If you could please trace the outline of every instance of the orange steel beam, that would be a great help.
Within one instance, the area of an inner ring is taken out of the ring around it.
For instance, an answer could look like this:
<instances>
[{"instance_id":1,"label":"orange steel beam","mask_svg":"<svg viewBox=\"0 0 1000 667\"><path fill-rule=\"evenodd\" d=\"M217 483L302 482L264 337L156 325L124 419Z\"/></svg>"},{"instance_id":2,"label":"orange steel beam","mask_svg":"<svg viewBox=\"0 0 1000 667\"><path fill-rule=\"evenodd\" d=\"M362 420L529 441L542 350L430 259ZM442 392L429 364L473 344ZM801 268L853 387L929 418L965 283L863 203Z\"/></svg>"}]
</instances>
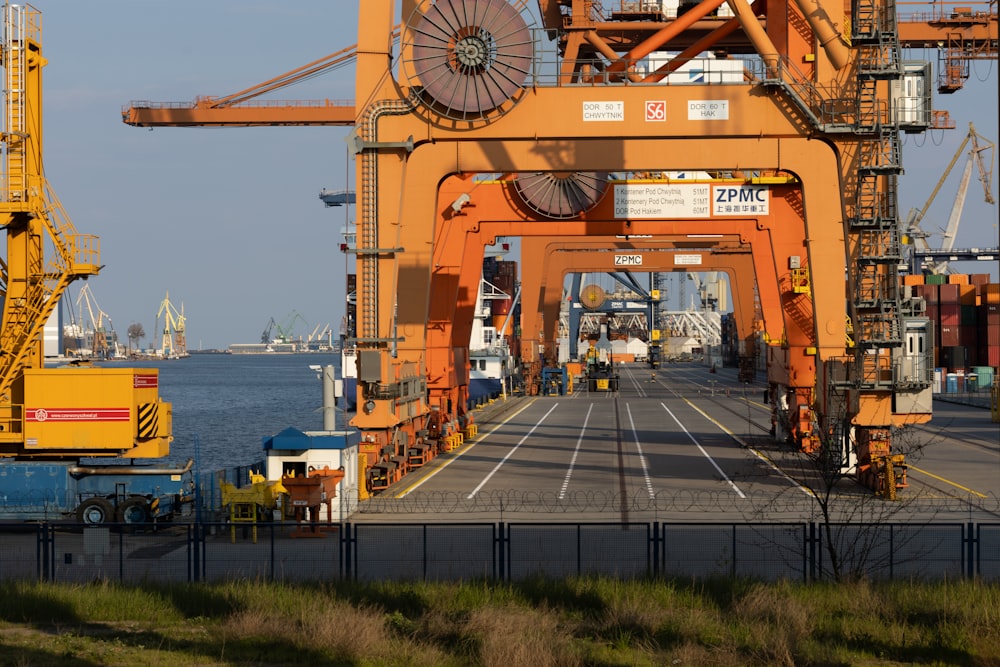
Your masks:
<instances>
[{"instance_id":1,"label":"orange steel beam","mask_svg":"<svg viewBox=\"0 0 1000 667\"><path fill-rule=\"evenodd\" d=\"M559 319L565 276L572 273L620 271L621 267L614 266L614 252L604 248L556 248L551 245L547 247L544 281L542 286L539 311L541 315L546 359L556 359L555 343L558 335ZM741 252L729 252L721 253L680 251L687 255L700 254L702 262L698 270L723 272L729 277L733 295L734 313L739 337L744 340L753 336L754 294L753 281L745 278L755 274L752 255L747 247ZM644 245L617 248L643 256L643 266L630 268L631 273L687 273L691 267L680 267L675 264L671 244L664 244L660 249ZM522 310L530 307L528 303L523 303Z\"/></svg>"},{"instance_id":2,"label":"orange steel beam","mask_svg":"<svg viewBox=\"0 0 1000 667\"><path fill-rule=\"evenodd\" d=\"M408 157L407 192L432 194L420 205L407 205L397 210L401 213L400 223L383 225L389 236L376 244L380 276L399 276L398 281L381 281L380 286L386 293L369 306L379 304L377 320L385 323L382 336L373 336L365 330L364 295L359 298L359 343L392 351L392 356L383 356L376 368L379 382L391 385L403 363L419 364L425 349L424 335L427 302L430 268L429 258L421 260L419 255L434 242L433 229L408 221L410 215L433 216L455 198L443 195L439 200L434 196L436 173L460 170L455 163L443 170L433 163L414 163L421 156L430 156L431 151L416 150ZM690 233L692 229L678 222L654 223L642 220L613 220L602 223L587 220L576 222L549 222L497 223L494 236L517 236L540 232L543 225L547 234L571 233L590 234ZM836 296L825 301L827 308L841 308L839 316L832 309L828 316L818 318L826 326L818 332L820 344L816 348L832 356L842 355L844 346L843 283L814 284L814 294L830 288ZM835 253L808 252L798 236L799 254L808 256L815 275L837 276L843 272L843 260ZM354 423L375 432L387 427L394 428L404 421L386 406L383 411L355 415ZM811 243L835 248L843 244L840 226L838 222L824 233L822 224L811 236ZM493 158L468 150L470 145L462 145L461 160L475 171L485 171ZM520 169L501 169L505 171L534 171L541 167L534 142L517 157L530 167ZM804 161L800 170L808 177L811 169L821 169L827 154L823 149ZM613 153L621 144L614 141L596 140L594 160ZM811 206L822 202L821 192L816 192L816 197L808 199L803 207L808 219ZM815 211L815 219L821 220L838 207L831 203L824 211ZM733 223L724 219L710 223L713 232ZM394 246L416 249L403 253L389 252ZM822 148L822 142L810 142L801 148ZM443 153L432 157L446 160L455 159ZM359 257L359 274L363 274L364 257ZM642 143L642 155L646 154L649 141ZM407 286L396 295L395 284ZM472 206L462 209L462 213L479 206L474 201ZM790 146L783 154L796 155ZM760 142L752 141L755 154ZM387 309L385 305L394 303L399 307ZM394 332L403 332L403 337L393 337ZM651 161L645 170L656 169ZM386 196L381 189L375 196ZM517 146L508 142L507 150ZM698 229L705 231L705 225L700 223Z\"/></svg>"},{"instance_id":3,"label":"orange steel beam","mask_svg":"<svg viewBox=\"0 0 1000 667\"><path fill-rule=\"evenodd\" d=\"M921 13L900 16L898 27L900 43L907 48L919 48L938 49L951 42L957 41L965 45L969 59L997 59L998 19L995 3L990 10L964 12L938 16Z\"/></svg>"},{"instance_id":4,"label":"orange steel beam","mask_svg":"<svg viewBox=\"0 0 1000 667\"><path fill-rule=\"evenodd\" d=\"M355 59L357 54L357 45L351 45L334 53L235 93L224 96L199 96L192 102L167 102L133 101L122 109L123 123L140 127L230 127L279 126L352 126L355 120L355 106L353 100L316 100L294 101L256 100L260 96L270 93L347 64ZM394 40L399 36L398 26L389 37Z\"/></svg>"},{"instance_id":5,"label":"orange steel beam","mask_svg":"<svg viewBox=\"0 0 1000 667\"><path fill-rule=\"evenodd\" d=\"M353 100L267 101L249 101L237 105L220 107L215 105L213 98L204 98L191 103L165 103L138 101L130 103L122 112L123 123L139 127L257 127L280 126L353 126L355 121L355 108Z\"/></svg>"},{"instance_id":6,"label":"orange steel beam","mask_svg":"<svg viewBox=\"0 0 1000 667\"><path fill-rule=\"evenodd\" d=\"M548 260L547 249L559 238L563 244L586 243L610 244L616 236L634 238L624 242L636 247L661 245L701 253L738 244L749 249L753 258L763 314L762 330L766 339L771 341L769 382L781 392L791 392L791 405L812 405L816 374L815 360L805 350L816 346L811 297L793 291L789 267L794 256L806 264L806 233L799 185L772 186L770 213L753 218L701 220L615 220L615 198L611 192L577 220L555 221L536 220L533 213L521 209L508 181L475 182L454 175L443 182L436 201L440 213L432 279L432 309L448 308L455 300L457 280L439 294L434 282L446 263L456 266L467 260L475 270L475 280L482 260L481 248L501 237L521 237L522 305L522 357L526 365L537 364L539 302L543 280L540 273ZM449 349L467 345L468 329L448 337L446 321L465 321L455 310L444 310L427 329L428 364L436 370L428 375L434 378L447 376ZM465 283L469 301L473 300L471 270ZM463 195L469 199L457 209L450 204L463 201ZM803 441L809 434L796 434ZM842 350L845 339L838 341Z\"/></svg>"},{"instance_id":7,"label":"orange steel beam","mask_svg":"<svg viewBox=\"0 0 1000 667\"><path fill-rule=\"evenodd\" d=\"M690 240L684 237L673 239L645 239L625 240L621 238L590 236L574 240L548 237L526 237L521 240L522 259L525 265L522 275L522 328L525 336L544 343L547 358L553 358L551 346L558 330L558 315L565 274L585 271L622 272L622 267L612 264L616 251L625 251L643 256L643 266L628 268L633 273L702 271L719 270L732 266L731 262L740 262L744 277L754 276L752 250L749 244L741 244L736 237L729 240L698 248L691 248ZM740 280L740 294L749 294L749 302L734 300L741 326L741 333L748 335L752 329L754 281ZM584 263L581 267L554 265L553 261L570 262L574 258ZM695 257L699 263L695 266L677 263L678 254L693 262ZM542 339L533 338L536 325ZM773 319L780 320L780 311ZM553 266L560 266L559 271L554 271ZM734 295L737 288L734 281Z\"/></svg>"}]
</instances>

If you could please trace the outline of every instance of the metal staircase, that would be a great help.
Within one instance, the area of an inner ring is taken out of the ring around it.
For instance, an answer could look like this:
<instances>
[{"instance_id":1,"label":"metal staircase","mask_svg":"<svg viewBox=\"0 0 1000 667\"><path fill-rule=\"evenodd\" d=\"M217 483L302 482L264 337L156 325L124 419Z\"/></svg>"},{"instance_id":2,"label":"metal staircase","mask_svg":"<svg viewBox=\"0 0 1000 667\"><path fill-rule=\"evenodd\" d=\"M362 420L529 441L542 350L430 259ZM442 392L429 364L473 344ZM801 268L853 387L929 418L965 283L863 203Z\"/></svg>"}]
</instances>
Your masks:
<instances>
[{"instance_id":1,"label":"metal staircase","mask_svg":"<svg viewBox=\"0 0 1000 667\"><path fill-rule=\"evenodd\" d=\"M99 245L96 237L77 233L42 175L40 136L31 135L31 129L41 127L41 118L31 117L41 109L40 71L43 61L40 46L40 15L28 6L6 5L2 41L0 45L0 64L3 68L4 106L2 135L3 151L0 194L0 226L5 227L8 237L8 254L2 266L3 318L0 324L0 397L6 396L19 372L33 361L32 355L39 347L44 326L70 283L76 278L96 274L99 270Z\"/></svg>"},{"instance_id":2,"label":"metal staircase","mask_svg":"<svg viewBox=\"0 0 1000 667\"><path fill-rule=\"evenodd\" d=\"M898 218L898 177L901 172L899 126L887 94L888 82L901 79L902 71L894 0L856 0L853 10L852 39L857 55L857 106L854 126L857 139L857 170L848 188L854 195L847 200L847 220L851 258L848 268L855 339L855 371L848 380L857 388L864 390L893 390L892 349L902 345L902 319L897 269L902 259Z\"/></svg>"}]
</instances>

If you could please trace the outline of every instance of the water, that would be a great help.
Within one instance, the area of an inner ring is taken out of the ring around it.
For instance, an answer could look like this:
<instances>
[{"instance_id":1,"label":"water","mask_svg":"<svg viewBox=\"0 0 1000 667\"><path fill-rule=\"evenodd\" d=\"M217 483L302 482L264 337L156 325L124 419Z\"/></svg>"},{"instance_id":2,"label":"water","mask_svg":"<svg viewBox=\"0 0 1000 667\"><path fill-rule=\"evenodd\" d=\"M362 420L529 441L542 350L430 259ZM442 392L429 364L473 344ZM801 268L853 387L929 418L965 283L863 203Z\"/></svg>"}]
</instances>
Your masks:
<instances>
[{"instance_id":1,"label":"water","mask_svg":"<svg viewBox=\"0 0 1000 667\"><path fill-rule=\"evenodd\" d=\"M167 463L184 463L188 458L195 459L200 471L210 471L256 462L263 458L262 440L291 426L303 431L323 430L322 383L309 365L333 365L339 375L340 357L335 354L311 353L262 355L197 354L177 360L113 362L115 366L159 368L159 396L173 405L173 442ZM343 424L343 413L337 413L337 425ZM195 437L200 441L200 451L196 452Z\"/></svg>"}]
</instances>

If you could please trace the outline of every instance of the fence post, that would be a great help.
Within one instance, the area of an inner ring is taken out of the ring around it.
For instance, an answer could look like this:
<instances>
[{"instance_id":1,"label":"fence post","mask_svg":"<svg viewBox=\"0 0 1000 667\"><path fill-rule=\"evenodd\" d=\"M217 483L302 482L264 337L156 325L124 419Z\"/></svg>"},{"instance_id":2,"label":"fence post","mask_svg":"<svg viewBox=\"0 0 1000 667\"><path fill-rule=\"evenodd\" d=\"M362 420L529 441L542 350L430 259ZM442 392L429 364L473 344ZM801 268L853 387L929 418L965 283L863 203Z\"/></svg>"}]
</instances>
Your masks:
<instances>
[{"instance_id":1,"label":"fence post","mask_svg":"<svg viewBox=\"0 0 1000 667\"><path fill-rule=\"evenodd\" d=\"M968 579L974 578L978 573L976 565L979 539L972 522L968 522L965 532L966 550L967 555L965 573Z\"/></svg>"},{"instance_id":2,"label":"fence post","mask_svg":"<svg viewBox=\"0 0 1000 667\"><path fill-rule=\"evenodd\" d=\"M508 579L509 572L506 571L508 567L506 552L507 542L504 523L502 521L497 524L497 533L495 542L496 548L497 577L494 578L502 582Z\"/></svg>"},{"instance_id":3,"label":"fence post","mask_svg":"<svg viewBox=\"0 0 1000 667\"><path fill-rule=\"evenodd\" d=\"M269 575L269 579L272 583L275 579L275 525L273 520L265 524L269 530L270 540L270 552ZM258 511L256 507L254 511Z\"/></svg>"},{"instance_id":4,"label":"fence post","mask_svg":"<svg viewBox=\"0 0 1000 667\"><path fill-rule=\"evenodd\" d=\"M578 523L576 527L576 553L577 575L579 577L582 573L582 526Z\"/></svg>"},{"instance_id":5,"label":"fence post","mask_svg":"<svg viewBox=\"0 0 1000 667\"><path fill-rule=\"evenodd\" d=\"M48 539L49 523L41 523L37 525L36 540L36 577L38 581L44 581L48 580L49 560Z\"/></svg>"},{"instance_id":6,"label":"fence post","mask_svg":"<svg viewBox=\"0 0 1000 667\"><path fill-rule=\"evenodd\" d=\"M127 526L123 524L119 526L118 534L119 536L119 549L118 556L119 582L124 584L124 568L125 550L124 537Z\"/></svg>"},{"instance_id":7,"label":"fence post","mask_svg":"<svg viewBox=\"0 0 1000 667\"><path fill-rule=\"evenodd\" d=\"M805 571L808 583L818 581L817 542L817 528L816 523L811 521L807 525L805 552L806 563L805 564Z\"/></svg>"},{"instance_id":8,"label":"fence post","mask_svg":"<svg viewBox=\"0 0 1000 667\"><path fill-rule=\"evenodd\" d=\"M657 520L652 523L652 575L657 578L660 574L660 548L661 540L659 527L661 526Z\"/></svg>"},{"instance_id":9,"label":"fence post","mask_svg":"<svg viewBox=\"0 0 1000 667\"><path fill-rule=\"evenodd\" d=\"M343 579L348 580L353 579L352 574L352 546L354 539L352 533L352 524L346 521L343 526L343 533L341 541L341 547L342 551L341 564Z\"/></svg>"}]
</instances>

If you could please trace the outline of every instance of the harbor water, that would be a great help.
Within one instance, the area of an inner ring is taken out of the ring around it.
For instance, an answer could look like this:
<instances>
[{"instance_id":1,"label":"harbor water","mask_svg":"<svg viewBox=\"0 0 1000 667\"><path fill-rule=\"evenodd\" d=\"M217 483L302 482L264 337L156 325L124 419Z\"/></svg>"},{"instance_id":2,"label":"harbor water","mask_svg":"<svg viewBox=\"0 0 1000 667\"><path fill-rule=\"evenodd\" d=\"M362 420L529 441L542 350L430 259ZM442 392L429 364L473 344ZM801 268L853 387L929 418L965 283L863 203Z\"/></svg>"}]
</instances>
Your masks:
<instances>
[{"instance_id":1,"label":"harbor water","mask_svg":"<svg viewBox=\"0 0 1000 667\"><path fill-rule=\"evenodd\" d=\"M323 430L322 383L310 366L333 365L339 378L340 357L336 354L306 353L297 354L234 355L230 354L194 354L187 358L172 360L111 362L104 364L131 367L155 367L159 369L159 390L161 399L172 403L174 440L168 462L182 464L190 458L195 460L199 471L205 472L249 464L263 459L262 440L291 426L303 431ZM344 425L344 416L338 407L337 427Z\"/></svg>"}]
</instances>

